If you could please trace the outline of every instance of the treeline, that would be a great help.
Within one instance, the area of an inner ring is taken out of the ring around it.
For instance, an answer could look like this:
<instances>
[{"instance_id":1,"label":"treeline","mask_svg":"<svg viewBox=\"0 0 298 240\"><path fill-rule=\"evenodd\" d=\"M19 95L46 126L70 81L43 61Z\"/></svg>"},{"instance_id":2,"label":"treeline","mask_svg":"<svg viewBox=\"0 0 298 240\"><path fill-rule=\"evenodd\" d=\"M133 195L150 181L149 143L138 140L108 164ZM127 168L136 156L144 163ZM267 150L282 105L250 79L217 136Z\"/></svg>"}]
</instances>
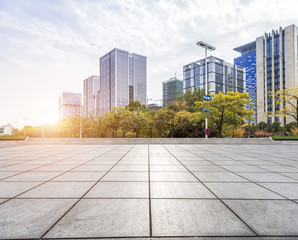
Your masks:
<instances>
[{"instance_id":1,"label":"treeline","mask_svg":"<svg viewBox=\"0 0 298 240\"><path fill-rule=\"evenodd\" d=\"M75 117L71 119L62 120L55 124L49 125L45 125L45 137L57 137L76 138L80 136L80 124L82 127L82 137L87 138L112 137L119 137L123 138L130 137L142 137L149 138L164 137L193 138L204 137L205 117L208 117L208 128L211 130L210 137L244 137L250 135L248 132L254 133L253 125L249 124L253 121L254 112L251 107L251 101L248 97L248 93L229 92L225 94L220 93L216 94L211 94L212 100L203 102L204 90L194 90L193 92L189 91L178 97L176 101L158 111L150 110L144 105L137 101L131 101L127 107L117 107L109 112L105 112L102 117L86 118ZM27 126L19 131L15 129L15 135L19 135L33 137L41 137L42 131L42 126L35 127ZM248 123L242 127L245 122Z\"/></svg>"}]
</instances>

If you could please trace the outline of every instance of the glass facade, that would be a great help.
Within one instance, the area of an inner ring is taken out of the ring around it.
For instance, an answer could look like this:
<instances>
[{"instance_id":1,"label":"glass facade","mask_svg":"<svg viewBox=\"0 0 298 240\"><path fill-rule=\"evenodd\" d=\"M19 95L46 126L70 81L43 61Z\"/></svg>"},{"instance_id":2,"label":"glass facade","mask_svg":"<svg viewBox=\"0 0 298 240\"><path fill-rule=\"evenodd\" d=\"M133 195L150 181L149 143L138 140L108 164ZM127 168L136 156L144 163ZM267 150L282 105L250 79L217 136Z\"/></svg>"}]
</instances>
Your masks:
<instances>
[{"instance_id":1,"label":"glass facade","mask_svg":"<svg viewBox=\"0 0 298 240\"><path fill-rule=\"evenodd\" d=\"M136 54L132 54L126 51L118 49L114 49L100 59L100 88L98 100L98 104L99 114L102 115L106 111L111 111L113 107L118 106L124 106L128 104L130 100L139 100L142 104L146 104L146 57Z\"/></svg>"},{"instance_id":2,"label":"glass facade","mask_svg":"<svg viewBox=\"0 0 298 240\"><path fill-rule=\"evenodd\" d=\"M246 90L252 100L252 103L254 111L257 112L256 107L257 109L257 105L256 78L256 51L254 47L254 51L247 53L243 54L239 57L234 59L234 64L237 65L244 67L246 70ZM257 115L255 113L254 117L256 123Z\"/></svg>"},{"instance_id":3,"label":"glass facade","mask_svg":"<svg viewBox=\"0 0 298 240\"><path fill-rule=\"evenodd\" d=\"M83 84L84 100L84 116L88 117L89 116L95 116L97 115L96 104L97 99L96 96L99 89L100 79L99 81L99 76L92 76L84 80Z\"/></svg>"},{"instance_id":4,"label":"glass facade","mask_svg":"<svg viewBox=\"0 0 298 240\"><path fill-rule=\"evenodd\" d=\"M243 92L245 89L245 70L243 67L234 65L226 62L222 60L211 56L207 60L207 83L209 87L210 92L216 93L221 92L225 93L229 91L234 91ZM183 91L193 90L194 88L201 89L205 89L205 59L203 59L198 61L184 66L183 69Z\"/></svg>"}]
</instances>

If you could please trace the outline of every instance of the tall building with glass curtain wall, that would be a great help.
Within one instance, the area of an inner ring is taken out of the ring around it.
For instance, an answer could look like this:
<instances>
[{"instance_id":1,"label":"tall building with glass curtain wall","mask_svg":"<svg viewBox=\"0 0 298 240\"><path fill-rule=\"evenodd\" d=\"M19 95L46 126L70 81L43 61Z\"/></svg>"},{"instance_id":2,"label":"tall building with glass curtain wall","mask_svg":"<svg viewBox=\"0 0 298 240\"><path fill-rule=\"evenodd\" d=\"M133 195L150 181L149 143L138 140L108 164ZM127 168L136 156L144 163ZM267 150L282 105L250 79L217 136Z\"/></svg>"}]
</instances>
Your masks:
<instances>
[{"instance_id":1,"label":"tall building with glass curtain wall","mask_svg":"<svg viewBox=\"0 0 298 240\"><path fill-rule=\"evenodd\" d=\"M249 95L249 97L252 101L252 107L255 112L254 119L253 123L256 123L257 115L257 102L256 97L257 93L256 86L256 41L243 45L233 49L241 54L241 56L234 59L234 64L237 65L244 67L246 70L246 90Z\"/></svg>"},{"instance_id":2,"label":"tall building with glass curtain wall","mask_svg":"<svg viewBox=\"0 0 298 240\"><path fill-rule=\"evenodd\" d=\"M133 53L115 48L104 56L100 58L100 89L97 102L99 114L102 115L106 111L111 111L113 107L124 106L128 105L131 100L137 100L146 105L147 94L146 91L146 77L147 73L146 64L146 57Z\"/></svg>"},{"instance_id":3,"label":"tall building with glass curtain wall","mask_svg":"<svg viewBox=\"0 0 298 240\"><path fill-rule=\"evenodd\" d=\"M233 91L244 92L245 88L245 68L225 62L224 60L211 56L207 58L207 83L209 87L209 91L212 93L217 93L219 92L226 93L229 91ZM188 64L183 67L183 92L190 90L194 91L194 88L201 89L205 89L205 59L204 59Z\"/></svg>"},{"instance_id":4,"label":"tall building with glass curtain wall","mask_svg":"<svg viewBox=\"0 0 298 240\"><path fill-rule=\"evenodd\" d=\"M277 104L273 93L281 89L293 88L298 87L298 54L297 50L298 38L298 28L294 25L287 26L288 27L267 33L263 36L256 38L256 47L257 97L257 110L258 122L264 121L270 123L277 121L284 125L292 121L291 117L286 117L277 115L281 105ZM276 116L272 117L266 113L271 113Z\"/></svg>"}]
</instances>

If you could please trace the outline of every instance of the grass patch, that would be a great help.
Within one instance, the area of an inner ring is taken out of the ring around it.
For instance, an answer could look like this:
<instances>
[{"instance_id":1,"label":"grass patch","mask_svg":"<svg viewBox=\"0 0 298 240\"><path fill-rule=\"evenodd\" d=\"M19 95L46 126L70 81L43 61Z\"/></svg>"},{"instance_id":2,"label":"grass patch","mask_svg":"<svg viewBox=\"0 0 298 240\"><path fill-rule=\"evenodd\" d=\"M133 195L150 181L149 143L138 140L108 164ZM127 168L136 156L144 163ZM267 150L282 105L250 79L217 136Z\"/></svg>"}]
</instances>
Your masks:
<instances>
[{"instance_id":1,"label":"grass patch","mask_svg":"<svg viewBox=\"0 0 298 240\"><path fill-rule=\"evenodd\" d=\"M24 136L0 136L0 141L3 140L25 140L26 137Z\"/></svg>"},{"instance_id":2,"label":"grass patch","mask_svg":"<svg viewBox=\"0 0 298 240\"><path fill-rule=\"evenodd\" d=\"M298 140L298 136L272 136L272 139L275 140Z\"/></svg>"}]
</instances>

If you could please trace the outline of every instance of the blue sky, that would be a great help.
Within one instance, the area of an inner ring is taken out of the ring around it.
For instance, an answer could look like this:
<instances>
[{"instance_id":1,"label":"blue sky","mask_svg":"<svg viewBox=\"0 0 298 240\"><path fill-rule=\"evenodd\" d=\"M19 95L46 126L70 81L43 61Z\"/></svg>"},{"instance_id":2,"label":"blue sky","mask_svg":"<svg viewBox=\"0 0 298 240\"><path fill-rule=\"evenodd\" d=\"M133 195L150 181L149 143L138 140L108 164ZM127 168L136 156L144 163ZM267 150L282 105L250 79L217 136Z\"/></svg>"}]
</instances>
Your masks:
<instances>
[{"instance_id":1,"label":"blue sky","mask_svg":"<svg viewBox=\"0 0 298 240\"><path fill-rule=\"evenodd\" d=\"M47 123L58 119L58 98L62 91L82 92L83 80L92 75L99 75L99 58L107 52L116 47L147 56L147 68L148 98L161 99L161 82L177 74L182 74L182 65L204 57L203 50L196 46L197 41L202 40L215 46L216 50L213 55L231 62L239 54L233 48L251 41L269 31L293 24L298 25L298 1L294 0L273 1L257 0L179 0L76 0L0 0L0 107L1 111L0 120L0 125L11 123L21 127L25 124L40 124L42 120L42 111L46 110L45 117Z\"/></svg>"}]
</instances>

